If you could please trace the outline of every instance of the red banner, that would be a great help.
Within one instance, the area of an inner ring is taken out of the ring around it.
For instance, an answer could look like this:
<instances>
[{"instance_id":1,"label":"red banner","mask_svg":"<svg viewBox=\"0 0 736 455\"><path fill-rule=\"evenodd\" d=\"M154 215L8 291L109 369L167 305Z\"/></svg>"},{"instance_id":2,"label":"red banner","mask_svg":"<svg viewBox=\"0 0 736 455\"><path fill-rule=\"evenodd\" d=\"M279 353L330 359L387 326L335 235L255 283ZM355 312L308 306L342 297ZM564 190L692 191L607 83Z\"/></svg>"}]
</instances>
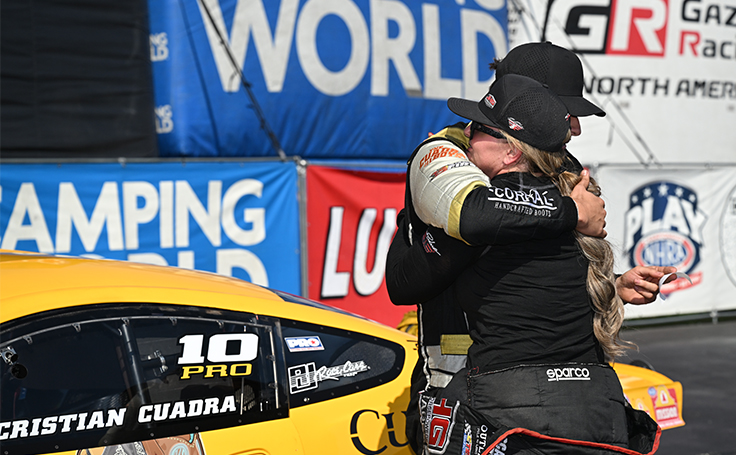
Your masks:
<instances>
[{"instance_id":1,"label":"red banner","mask_svg":"<svg viewBox=\"0 0 736 455\"><path fill-rule=\"evenodd\" d=\"M386 255L396 229L396 216L404 204L405 173L357 171L315 166L309 166L307 170L308 270L309 284L308 297L396 328L406 312L416 308L395 306L389 300L384 277Z\"/></svg>"}]
</instances>

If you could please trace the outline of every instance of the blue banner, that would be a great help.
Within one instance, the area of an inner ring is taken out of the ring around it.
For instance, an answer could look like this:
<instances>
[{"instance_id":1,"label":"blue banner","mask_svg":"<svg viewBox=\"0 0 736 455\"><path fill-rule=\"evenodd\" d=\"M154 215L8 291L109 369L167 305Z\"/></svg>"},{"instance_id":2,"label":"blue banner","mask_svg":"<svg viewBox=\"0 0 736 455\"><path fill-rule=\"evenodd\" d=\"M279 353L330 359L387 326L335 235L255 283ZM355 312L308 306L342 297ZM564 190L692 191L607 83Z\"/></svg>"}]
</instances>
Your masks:
<instances>
[{"instance_id":1,"label":"blue banner","mask_svg":"<svg viewBox=\"0 0 736 455\"><path fill-rule=\"evenodd\" d=\"M157 129L161 156L276 156L279 145L286 154L312 158L368 158L405 159L426 135L460 119L446 108L447 97L481 98L486 92L493 75L487 64L508 51L506 0L279 0L149 0L151 57L153 66Z\"/></svg>"},{"instance_id":2,"label":"blue banner","mask_svg":"<svg viewBox=\"0 0 736 455\"><path fill-rule=\"evenodd\" d=\"M70 164L3 164L0 174L0 248L126 260L216 272L296 294L301 293L297 170L295 162L189 162L185 163Z\"/></svg>"}]
</instances>

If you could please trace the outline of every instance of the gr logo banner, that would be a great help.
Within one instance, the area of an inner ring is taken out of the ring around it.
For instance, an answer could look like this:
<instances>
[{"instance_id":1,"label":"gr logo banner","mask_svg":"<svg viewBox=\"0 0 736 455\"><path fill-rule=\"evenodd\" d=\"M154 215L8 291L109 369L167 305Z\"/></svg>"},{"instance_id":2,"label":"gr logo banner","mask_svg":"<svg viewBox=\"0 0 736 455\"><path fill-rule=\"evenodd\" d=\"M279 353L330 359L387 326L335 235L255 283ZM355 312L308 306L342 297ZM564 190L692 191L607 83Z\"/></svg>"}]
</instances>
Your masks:
<instances>
[{"instance_id":1,"label":"gr logo banner","mask_svg":"<svg viewBox=\"0 0 736 455\"><path fill-rule=\"evenodd\" d=\"M666 45L667 26L669 11L669 0L551 0L545 20L543 39L558 43L571 43L571 50L580 53L591 53L663 57Z\"/></svg>"}]
</instances>

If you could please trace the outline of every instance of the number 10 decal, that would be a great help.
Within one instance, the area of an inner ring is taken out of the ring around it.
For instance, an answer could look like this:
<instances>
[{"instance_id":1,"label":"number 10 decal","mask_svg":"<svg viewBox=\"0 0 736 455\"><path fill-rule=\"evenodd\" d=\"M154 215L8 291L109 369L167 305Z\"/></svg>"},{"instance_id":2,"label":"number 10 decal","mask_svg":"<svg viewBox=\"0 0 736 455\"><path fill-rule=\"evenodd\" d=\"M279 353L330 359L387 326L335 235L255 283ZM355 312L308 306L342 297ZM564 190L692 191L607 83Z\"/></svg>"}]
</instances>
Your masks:
<instances>
[{"instance_id":1,"label":"number 10 decal","mask_svg":"<svg viewBox=\"0 0 736 455\"><path fill-rule=\"evenodd\" d=\"M216 334L209 337L206 360L210 362L217 363L248 362L256 358L258 349L258 335L251 333L228 333L224 334ZM205 359L203 355L204 334L197 334L195 335L185 335L178 340L178 343L183 345L183 351L181 356L177 362L181 365L200 364L204 363ZM228 353L228 347L230 347L230 353Z\"/></svg>"}]
</instances>

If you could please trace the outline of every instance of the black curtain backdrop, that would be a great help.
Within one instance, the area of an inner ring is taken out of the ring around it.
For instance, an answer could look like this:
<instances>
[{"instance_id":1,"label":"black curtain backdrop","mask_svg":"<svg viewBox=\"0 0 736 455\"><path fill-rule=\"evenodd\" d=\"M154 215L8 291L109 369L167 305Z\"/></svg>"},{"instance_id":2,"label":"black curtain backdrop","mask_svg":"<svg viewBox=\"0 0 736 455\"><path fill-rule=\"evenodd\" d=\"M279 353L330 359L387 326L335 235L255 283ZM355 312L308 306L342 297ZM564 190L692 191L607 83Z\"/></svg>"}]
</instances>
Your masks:
<instances>
[{"instance_id":1,"label":"black curtain backdrop","mask_svg":"<svg viewBox=\"0 0 736 455\"><path fill-rule=\"evenodd\" d=\"M78 158L157 157L152 74L149 48L148 9L146 0L1 0L0 5L0 158Z\"/></svg>"}]
</instances>

